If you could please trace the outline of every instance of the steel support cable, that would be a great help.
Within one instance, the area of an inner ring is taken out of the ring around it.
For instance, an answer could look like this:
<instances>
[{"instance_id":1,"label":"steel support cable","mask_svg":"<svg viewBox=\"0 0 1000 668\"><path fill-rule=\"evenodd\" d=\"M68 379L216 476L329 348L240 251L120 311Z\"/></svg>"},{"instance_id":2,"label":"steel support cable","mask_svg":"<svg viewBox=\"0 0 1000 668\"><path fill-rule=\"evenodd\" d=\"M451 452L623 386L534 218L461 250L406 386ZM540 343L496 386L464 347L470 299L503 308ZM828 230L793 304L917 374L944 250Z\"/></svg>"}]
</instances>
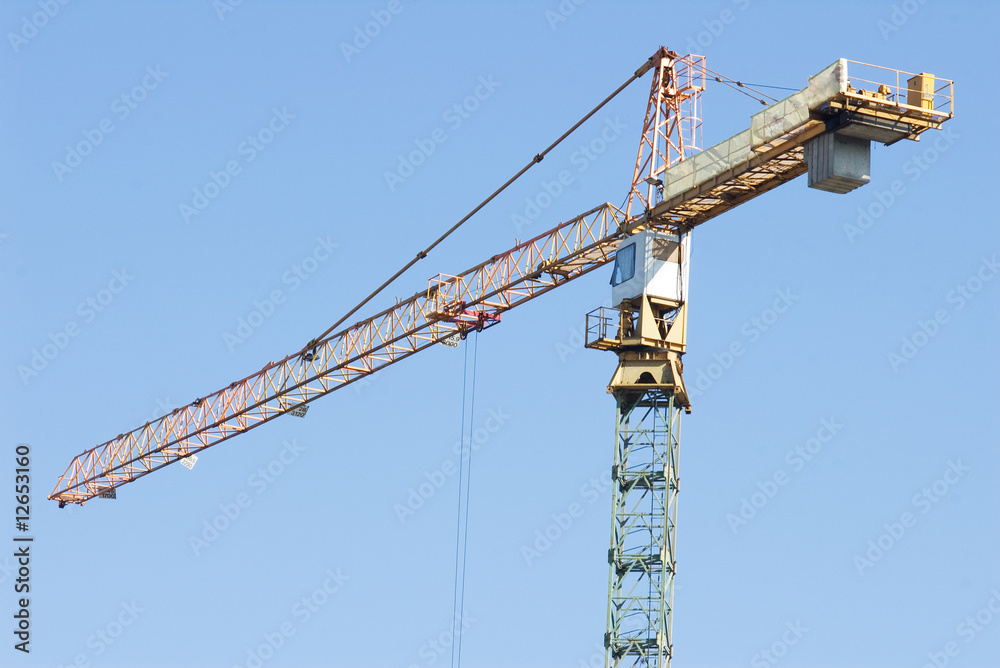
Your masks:
<instances>
[{"instance_id":1,"label":"steel support cable","mask_svg":"<svg viewBox=\"0 0 1000 668\"><path fill-rule=\"evenodd\" d=\"M786 87L769 85L759 84L754 84L741 82L737 82L737 84L753 89L754 88L767 88L797 92L799 89L791 87Z\"/></svg>"},{"instance_id":2,"label":"steel support cable","mask_svg":"<svg viewBox=\"0 0 1000 668\"><path fill-rule=\"evenodd\" d=\"M723 83L729 82L740 88L746 88L761 96L766 97L776 101L776 99L760 91L754 90L754 86L774 88L780 88L773 86L768 86L756 84L750 84L739 81L706 67L706 72L718 81L725 80ZM798 90L790 88L786 90Z\"/></svg>"},{"instance_id":3,"label":"steel support cable","mask_svg":"<svg viewBox=\"0 0 1000 668\"><path fill-rule=\"evenodd\" d=\"M727 86L749 97L754 100L759 102L763 105L768 105L767 101L759 97L756 97L730 82L731 81L726 81L716 75L713 79L717 82Z\"/></svg>"},{"instance_id":4,"label":"steel support cable","mask_svg":"<svg viewBox=\"0 0 1000 668\"><path fill-rule=\"evenodd\" d=\"M535 156L525 166L444 233L407 263L320 335L309 342L300 352L306 353L325 342L327 336L407 271L484 207L533 166L542 161L544 157L628 86L652 68L656 59L668 54L662 47L651 57L627 80L551 144Z\"/></svg>"},{"instance_id":5,"label":"steel support cable","mask_svg":"<svg viewBox=\"0 0 1000 668\"><path fill-rule=\"evenodd\" d=\"M764 104L769 104L760 98L767 98L774 102L778 101L777 99L760 91L754 89L753 86L773 88L783 88L774 86L767 86L756 84L748 84L738 81L714 71L706 67L705 70L716 82L722 83ZM761 97L754 97L749 93L741 89L747 89ZM784 89L787 90L797 90L795 89Z\"/></svg>"}]
</instances>

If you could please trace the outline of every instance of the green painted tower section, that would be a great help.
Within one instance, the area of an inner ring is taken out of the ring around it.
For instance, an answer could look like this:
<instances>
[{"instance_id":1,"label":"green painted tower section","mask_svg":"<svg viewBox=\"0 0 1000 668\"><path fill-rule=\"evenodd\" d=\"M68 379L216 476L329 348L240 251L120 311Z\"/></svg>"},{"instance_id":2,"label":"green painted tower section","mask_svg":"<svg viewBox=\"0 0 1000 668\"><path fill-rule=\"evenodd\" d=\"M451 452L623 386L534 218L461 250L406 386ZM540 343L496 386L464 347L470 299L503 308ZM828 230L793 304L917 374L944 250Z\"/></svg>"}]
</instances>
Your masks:
<instances>
[{"instance_id":1,"label":"green painted tower section","mask_svg":"<svg viewBox=\"0 0 1000 668\"><path fill-rule=\"evenodd\" d=\"M610 567L606 640L606 667L638 666L659 668L669 666L672 655L672 618L674 575L676 570L675 548L677 507L679 430L682 407L672 392L656 389L642 391L624 390L614 392L616 403L615 459L612 471L614 489L611 545L608 556Z\"/></svg>"}]
</instances>

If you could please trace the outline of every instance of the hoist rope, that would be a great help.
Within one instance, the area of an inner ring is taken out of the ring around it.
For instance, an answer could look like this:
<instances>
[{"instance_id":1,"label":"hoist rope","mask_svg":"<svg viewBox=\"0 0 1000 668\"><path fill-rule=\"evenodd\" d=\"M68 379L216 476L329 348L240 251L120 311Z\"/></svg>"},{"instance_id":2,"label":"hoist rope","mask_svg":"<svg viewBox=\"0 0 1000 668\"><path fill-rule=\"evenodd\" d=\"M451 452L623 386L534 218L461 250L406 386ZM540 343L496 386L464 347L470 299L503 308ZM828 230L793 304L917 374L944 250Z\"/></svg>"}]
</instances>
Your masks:
<instances>
[{"instance_id":1,"label":"hoist rope","mask_svg":"<svg viewBox=\"0 0 1000 668\"><path fill-rule=\"evenodd\" d=\"M466 344L463 377L459 479L454 590L452 627L453 634L452 651L452 668L459 668L461 660L461 644L464 627L464 606L468 537L469 499L471 475L472 442L473 438L476 374L478 351L478 331L474 338L471 382L471 392L467 392L467 384L469 371L468 356L468 343ZM467 395L470 403L468 421L466 421L465 405ZM468 422L468 449L466 450L466 422ZM466 451L469 458L466 464ZM463 499L463 486L465 494Z\"/></svg>"}]
</instances>

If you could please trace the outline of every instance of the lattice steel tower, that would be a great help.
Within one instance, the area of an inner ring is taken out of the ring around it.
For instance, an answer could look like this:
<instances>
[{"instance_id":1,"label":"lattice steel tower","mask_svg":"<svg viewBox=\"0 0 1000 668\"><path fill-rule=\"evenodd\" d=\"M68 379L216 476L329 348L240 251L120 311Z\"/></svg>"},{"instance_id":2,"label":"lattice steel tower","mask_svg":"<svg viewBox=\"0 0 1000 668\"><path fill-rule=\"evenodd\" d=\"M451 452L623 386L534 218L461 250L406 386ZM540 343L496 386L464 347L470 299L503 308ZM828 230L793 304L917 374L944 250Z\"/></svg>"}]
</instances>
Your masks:
<instances>
[{"instance_id":1,"label":"lattice steel tower","mask_svg":"<svg viewBox=\"0 0 1000 668\"><path fill-rule=\"evenodd\" d=\"M650 216L650 209L659 203L666 168L696 153L700 126L699 95L704 88L704 58L696 56L681 57L664 49L659 53L627 210L629 217L644 218L644 223L617 245L612 282L612 308L600 308L587 315L587 347L617 352L619 364L608 388L616 402L615 457L612 472L614 488L607 623L605 636L606 666L669 666L672 656L672 619L678 477L678 453L681 411L691 408L681 375L686 333L686 303L691 233L668 219L658 220Z\"/></svg>"}]
</instances>

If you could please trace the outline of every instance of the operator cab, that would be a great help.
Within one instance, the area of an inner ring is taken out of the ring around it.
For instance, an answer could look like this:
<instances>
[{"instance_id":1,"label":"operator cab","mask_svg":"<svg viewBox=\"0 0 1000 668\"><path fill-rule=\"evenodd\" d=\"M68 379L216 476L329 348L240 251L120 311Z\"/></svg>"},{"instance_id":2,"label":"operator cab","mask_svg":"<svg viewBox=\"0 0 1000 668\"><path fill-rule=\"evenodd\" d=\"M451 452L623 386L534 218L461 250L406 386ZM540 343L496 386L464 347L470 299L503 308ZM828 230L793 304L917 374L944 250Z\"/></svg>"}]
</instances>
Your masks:
<instances>
[{"instance_id":1,"label":"operator cab","mask_svg":"<svg viewBox=\"0 0 1000 668\"><path fill-rule=\"evenodd\" d=\"M687 269L690 250L690 234L681 242L678 235L650 230L645 230L624 239L618 245L611 281L612 289L612 306L617 307L626 299L639 303L639 298L645 296L654 298L657 302L673 302L679 306L686 298Z\"/></svg>"}]
</instances>

